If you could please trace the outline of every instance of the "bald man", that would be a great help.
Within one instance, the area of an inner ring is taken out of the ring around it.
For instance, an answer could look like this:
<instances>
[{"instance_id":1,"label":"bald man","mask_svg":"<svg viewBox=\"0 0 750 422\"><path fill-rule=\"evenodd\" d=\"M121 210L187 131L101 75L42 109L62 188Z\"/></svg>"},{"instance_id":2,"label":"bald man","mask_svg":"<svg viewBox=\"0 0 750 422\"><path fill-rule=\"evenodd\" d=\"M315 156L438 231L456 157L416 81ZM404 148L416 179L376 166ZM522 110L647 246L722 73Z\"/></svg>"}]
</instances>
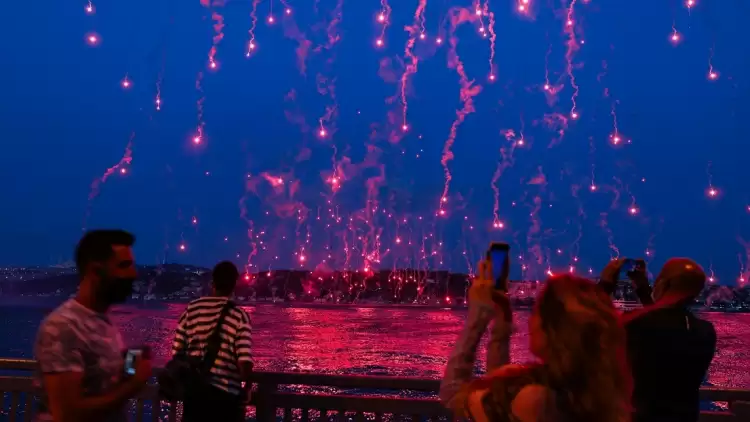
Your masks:
<instances>
[{"instance_id":1,"label":"bald man","mask_svg":"<svg viewBox=\"0 0 750 422\"><path fill-rule=\"evenodd\" d=\"M688 307L702 291L706 281L705 273L698 264L688 258L672 258L665 263L654 284L653 292L649 285L645 269L628 274L645 308L623 316L627 337L628 353L634 380L633 403L635 412L633 422L696 422L699 416L699 390L714 355L716 343L716 333L712 324L695 316ZM611 261L600 276L600 285L610 293L614 291L620 269L624 260Z\"/></svg>"}]
</instances>

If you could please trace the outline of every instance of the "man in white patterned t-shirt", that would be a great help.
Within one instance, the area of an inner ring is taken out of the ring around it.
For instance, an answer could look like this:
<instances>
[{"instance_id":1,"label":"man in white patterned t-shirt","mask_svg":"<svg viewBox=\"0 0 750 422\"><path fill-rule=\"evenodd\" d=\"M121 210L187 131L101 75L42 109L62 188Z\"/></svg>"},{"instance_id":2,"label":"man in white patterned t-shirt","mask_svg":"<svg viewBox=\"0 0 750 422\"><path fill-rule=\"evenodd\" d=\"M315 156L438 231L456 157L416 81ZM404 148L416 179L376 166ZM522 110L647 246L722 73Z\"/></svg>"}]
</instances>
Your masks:
<instances>
[{"instance_id":1,"label":"man in white patterned t-shirt","mask_svg":"<svg viewBox=\"0 0 750 422\"><path fill-rule=\"evenodd\" d=\"M200 391L190 391L185 399L183 421L190 422L214 420L232 422L245 420L245 406L250 383L250 376L253 366L251 352L251 327L249 315L230 300L239 277L239 272L233 263L227 261L216 264L212 276L212 294L192 301L180 317L175 334L172 351L173 355L184 353L190 356L203 358L206 352L209 338L216 328L217 323L223 311L226 315L219 329L220 339L216 359L210 367L209 385L203 386Z\"/></svg>"}]
</instances>

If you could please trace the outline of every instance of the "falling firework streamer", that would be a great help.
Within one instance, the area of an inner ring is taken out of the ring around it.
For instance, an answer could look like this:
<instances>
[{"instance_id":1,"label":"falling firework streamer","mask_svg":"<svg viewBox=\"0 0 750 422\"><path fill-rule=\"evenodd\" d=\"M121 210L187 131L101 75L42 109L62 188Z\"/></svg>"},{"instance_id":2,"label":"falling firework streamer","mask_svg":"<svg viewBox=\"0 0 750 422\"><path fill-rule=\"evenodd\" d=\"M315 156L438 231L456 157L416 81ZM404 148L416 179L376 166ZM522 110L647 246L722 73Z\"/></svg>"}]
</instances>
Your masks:
<instances>
[{"instance_id":1,"label":"falling firework streamer","mask_svg":"<svg viewBox=\"0 0 750 422\"><path fill-rule=\"evenodd\" d=\"M488 31L490 35L490 52L488 61L489 63L489 76L488 76L491 81L493 81L497 78L496 72L494 60L495 60L495 47L496 43L495 22L494 12L489 9L489 0L485 0L483 8L483 13L488 16L489 20L488 27Z\"/></svg>"},{"instance_id":2,"label":"falling firework streamer","mask_svg":"<svg viewBox=\"0 0 750 422\"><path fill-rule=\"evenodd\" d=\"M492 225L493 229L503 229L506 225L501 219L499 214L500 204L500 192L498 182L505 170L514 165L514 153L517 146L523 146L523 134L517 141L514 130L509 130L504 132L505 139L509 142L510 146L502 147L500 150L501 158L498 162L495 171L491 180L491 187L493 191L493 221Z\"/></svg>"},{"instance_id":3,"label":"falling firework streamer","mask_svg":"<svg viewBox=\"0 0 750 422\"><path fill-rule=\"evenodd\" d=\"M100 177L95 179L91 184L86 211L83 224L83 230L85 230L90 216L93 203L100 193L101 187L109 178L111 176L116 173L127 174L130 165L132 161L132 149L135 136L135 132L132 132L127 143L123 154L119 161L114 165L108 168Z\"/></svg>"},{"instance_id":4,"label":"falling firework streamer","mask_svg":"<svg viewBox=\"0 0 750 422\"><path fill-rule=\"evenodd\" d=\"M322 95L328 95L331 103L326 106L326 110L323 116L318 119L319 125L318 137L323 138L330 137L335 131L335 120L338 114L338 106L336 92L335 78L330 78L322 73L318 73L317 78L318 92ZM336 5L331 15L332 17L326 29L327 39L325 45L317 47L314 51L318 53L325 51L331 53L326 61L327 70L331 69L336 59L335 48L341 38L338 27L343 18L343 0L338 0Z\"/></svg>"},{"instance_id":5,"label":"falling firework streamer","mask_svg":"<svg viewBox=\"0 0 750 422\"><path fill-rule=\"evenodd\" d=\"M577 0L570 0L569 6L567 8L566 20L564 24L564 31L568 38L566 42L566 52L565 56L566 62L566 69L573 92L571 97L572 107L570 113L570 117L574 120L578 118L580 114L577 110L577 98L579 94L579 90L574 73L574 68L575 66L573 60L574 54L581 48L576 37L576 23L574 19L574 10Z\"/></svg>"},{"instance_id":6,"label":"falling firework streamer","mask_svg":"<svg viewBox=\"0 0 750 422\"><path fill-rule=\"evenodd\" d=\"M376 40L376 47L382 47L385 43L385 35L388 28L390 24L390 18L392 10L387 0L381 0L381 11L378 16L378 21L381 25L381 29L379 37Z\"/></svg>"},{"instance_id":7,"label":"falling firework streamer","mask_svg":"<svg viewBox=\"0 0 750 422\"><path fill-rule=\"evenodd\" d=\"M203 91L202 84L203 72L199 71L196 78L195 87L199 97L196 104L197 112L197 126L196 131L194 135L192 141L194 145L201 145L204 141L204 126L205 124L203 120L203 104L205 100L205 96Z\"/></svg>"},{"instance_id":8,"label":"falling firework streamer","mask_svg":"<svg viewBox=\"0 0 750 422\"><path fill-rule=\"evenodd\" d=\"M407 88L407 84L410 76L416 74L418 69L418 57L412 52L417 38L424 35L424 24L425 20L424 16L427 0L420 0L415 12L413 24L405 28L409 35L405 49L405 56L409 61L401 78L401 100L403 108L402 130L406 131L408 129L407 116L408 111Z\"/></svg>"},{"instance_id":9,"label":"falling firework streamer","mask_svg":"<svg viewBox=\"0 0 750 422\"><path fill-rule=\"evenodd\" d=\"M223 31L224 25L224 18L219 12L217 8L224 6L224 0L214 0L209 4L209 0L201 0L202 4L211 9L211 17L214 23L213 25L214 33L212 40L212 45L209 51L208 60L208 65L210 69L215 70L218 68L218 62L216 61L217 47L224 37Z\"/></svg>"},{"instance_id":10,"label":"falling firework streamer","mask_svg":"<svg viewBox=\"0 0 750 422\"><path fill-rule=\"evenodd\" d=\"M461 24L465 22L472 22L476 19L476 15L471 13L466 8L452 8L450 14L450 21L448 63L449 68L455 69L459 76L460 94L460 98L463 103L463 107L456 111L456 118L452 124L450 130L449 135L444 145L441 161L444 170L445 178L445 185L440 199L439 210L439 215L445 215L444 205L447 201L452 175L448 164L455 157L451 149L457 135L458 128L465 119L467 115L473 113L475 110L473 102L473 98L480 93L482 88L478 85L474 85L474 81L469 79L464 68L464 65L459 56L457 50L458 39L455 34L456 28Z\"/></svg>"},{"instance_id":11,"label":"falling firework streamer","mask_svg":"<svg viewBox=\"0 0 750 422\"><path fill-rule=\"evenodd\" d=\"M257 8L261 0L253 0L252 7L250 15L251 21L251 25L249 31L249 40L247 46L246 57L250 57L251 53L256 49L256 39L255 30L257 26Z\"/></svg>"}]
</instances>

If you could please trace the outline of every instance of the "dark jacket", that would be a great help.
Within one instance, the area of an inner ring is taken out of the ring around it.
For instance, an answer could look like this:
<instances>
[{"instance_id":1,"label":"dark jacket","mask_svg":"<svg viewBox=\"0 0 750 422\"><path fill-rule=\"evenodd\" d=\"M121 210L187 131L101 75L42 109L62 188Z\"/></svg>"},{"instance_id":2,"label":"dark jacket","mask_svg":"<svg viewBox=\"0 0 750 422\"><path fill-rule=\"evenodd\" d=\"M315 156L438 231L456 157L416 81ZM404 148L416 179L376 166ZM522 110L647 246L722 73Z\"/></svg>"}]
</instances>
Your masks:
<instances>
[{"instance_id":1,"label":"dark jacket","mask_svg":"<svg viewBox=\"0 0 750 422\"><path fill-rule=\"evenodd\" d=\"M634 316L625 317L628 353L634 381L633 404L635 409L634 422L696 422L699 415L699 390L714 355L716 344L716 333L712 323L698 318L683 306L662 308L646 309Z\"/></svg>"}]
</instances>

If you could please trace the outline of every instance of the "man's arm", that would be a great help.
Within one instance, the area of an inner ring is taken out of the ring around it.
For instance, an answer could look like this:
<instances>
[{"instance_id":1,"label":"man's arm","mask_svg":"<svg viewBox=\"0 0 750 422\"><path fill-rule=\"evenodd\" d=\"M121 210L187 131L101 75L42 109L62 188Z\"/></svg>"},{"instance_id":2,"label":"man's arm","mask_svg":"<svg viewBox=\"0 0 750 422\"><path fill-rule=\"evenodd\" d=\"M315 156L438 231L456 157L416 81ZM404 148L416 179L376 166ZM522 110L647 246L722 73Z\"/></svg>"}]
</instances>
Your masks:
<instances>
[{"instance_id":1,"label":"man's arm","mask_svg":"<svg viewBox=\"0 0 750 422\"><path fill-rule=\"evenodd\" d=\"M64 372L60 373L44 373L43 377L49 405L49 409L55 422L81 422L99 420L104 416L120 409L128 400L134 396L144 387L145 383L139 379L134 377L119 385L104 395L88 397L84 397L81 389L83 372Z\"/></svg>"},{"instance_id":2,"label":"man's arm","mask_svg":"<svg viewBox=\"0 0 750 422\"><path fill-rule=\"evenodd\" d=\"M242 323L237 332L237 336L235 340L235 349L237 356L238 364L243 381L249 384L253 366L251 350L252 346L251 333L251 325L249 317L242 311Z\"/></svg>"},{"instance_id":3,"label":"man's arm","mask_svg":"<svg viewBox=\"0 0 750 422\"><path fill-rule=\"evenodd\" d=\"M102 416L117 410L131 397L137 393L146 383L136 376L101 396L84 397L82 383L84 364L80 349L80 340L66 321L47 321L40 329L35 348L35 354L43 376L43 381L51 414L56 422L81 422L100 419Z\"/></svg>"},{"instance_id":4,"label":"man's arm","mask_svg":"<svg viewBox=\"0 0 750 422\"><path fill-rule=\"evenodd\" d=\"M172 346L172 356L176 355L183 352L187 352L188 339L187 332L186 327L185 329L188 313L187 308L182 314L179 320L176 328Z\"/></svg>"}]
</instances>

